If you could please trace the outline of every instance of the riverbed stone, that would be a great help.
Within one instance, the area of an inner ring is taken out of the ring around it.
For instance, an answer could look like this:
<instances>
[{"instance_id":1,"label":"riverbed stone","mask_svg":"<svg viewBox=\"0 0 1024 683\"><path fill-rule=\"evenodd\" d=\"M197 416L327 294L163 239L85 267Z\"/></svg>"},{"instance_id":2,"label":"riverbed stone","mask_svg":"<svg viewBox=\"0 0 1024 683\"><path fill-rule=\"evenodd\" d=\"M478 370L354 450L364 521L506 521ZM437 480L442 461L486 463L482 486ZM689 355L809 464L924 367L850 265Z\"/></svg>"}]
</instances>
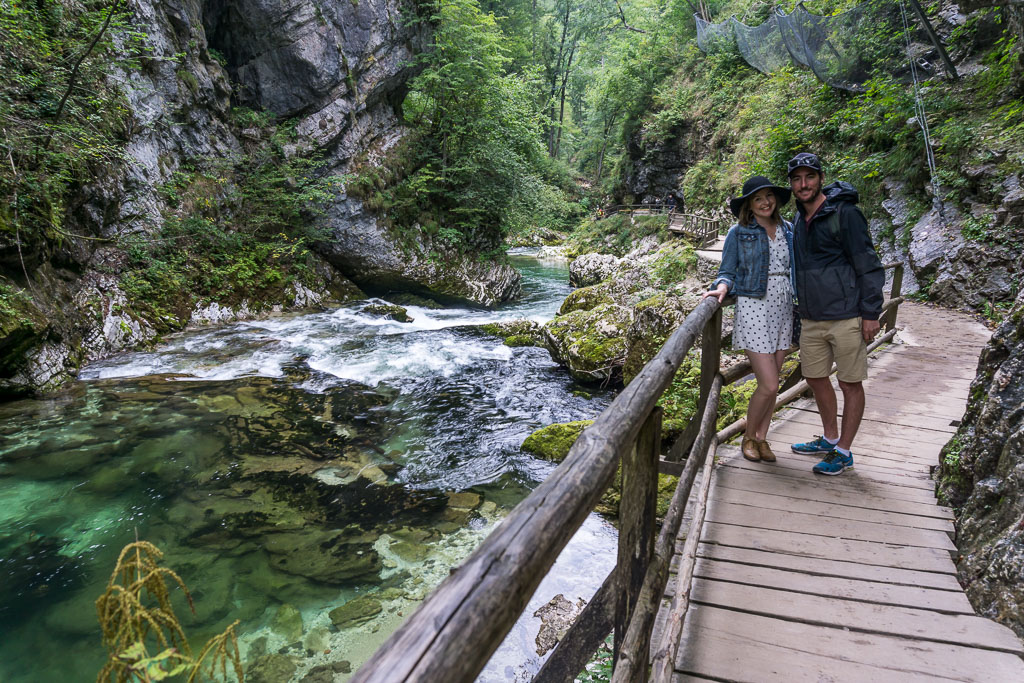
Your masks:
<instances>
[{"instance_id":1,"label":"riverbed stone","mask_svg":"<svg viewBox=\"0 0 1024 683\"><path fill-rule=\"evenodd\" d=\"M276 568L286 572L330 584L342 584L358 578L366 578L378 574L383 567L380 556L370 543L350 543L340 532L309 530L301 532L266 535L263 540L264 547L270 555L270 562Z\"/></svg>"},{"instance_id":2,"label":"riverbed stone","mask_svg":"<svg viewBox=\"0 0 1024 683\"><path fill-rule=\"evenodd\" d=\"M301 613L292 605L285 603L279 607L272 621L270 626L273 631L284 638L285 642L293 642L300 639L303 633L303 621Z\"/></svg>"},{"instance_id":3,"label":"riverbed stone","mask_svg":"<svg viewBox=\"0 0 1024 683\"><path fill-rule=\"evenodd\" d=\"M328 613L333 625L339 629L350 628L366 622L381 612L383 608L381 602L372 596L361 596L347 602L341 606L333 609Z\"/></svg>"},{"instance_id":4,"label":"riverbed stone","mask_svg":"<svg viewBox=\"0 0 1024 683\"><path fill-rule=\"evenodd\" d=\"M482 497L476 493L465 491L460 492L452 492L447 494L449 507L470 510L474 509L480 504Z\"/></svg>"},{"instance_id":5,"label":"riverbed stone","mask_svg":"<svg viewBox=\"0 0 1024 683\"><path fill-rule=\"evenodd\" d=\"M246 680L250 683L281 683L285 681L289 681L297 670L297 666L293 658L283 654L271 653L258 658L255 662L248 666L246 673Z\"/></svg>"},{"instance_id":6,"label":"riverbed stone","mask_svg":"<svg viewBox=\"0 0 1024 683\"><path fill-rule=\"evenodd\" d=\"M411 543L404 541L397 541L389 547L390 552L397 556L406 562L413 563L421 562L429 556L431 549L427 546Z\"/></svg>"},{"instance_id":7,"label":"riverbed stone","mask_svg":"<svg viewBox=\"0 0 1024 683\"><path fill-rule=\"evenodd\" d=\"M303 641L303 645L307 650L311 650L315 652L320 652L329 646L330 638L330 633L326 627L322 626L316 626L307 633Z\"/></svg>"}]
</instances>

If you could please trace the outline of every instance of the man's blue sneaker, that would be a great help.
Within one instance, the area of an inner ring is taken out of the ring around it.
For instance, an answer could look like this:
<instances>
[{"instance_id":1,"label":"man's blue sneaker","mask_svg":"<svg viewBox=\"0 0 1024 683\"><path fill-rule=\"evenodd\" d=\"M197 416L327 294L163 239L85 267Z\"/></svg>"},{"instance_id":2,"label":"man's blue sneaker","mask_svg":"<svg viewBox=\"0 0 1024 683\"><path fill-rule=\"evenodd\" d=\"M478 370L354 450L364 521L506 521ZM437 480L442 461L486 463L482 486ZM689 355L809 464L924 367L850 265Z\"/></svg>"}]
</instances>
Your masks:
<instances>
[{"instance_id":1,"label":"man's blue sneaker","mask_svg":"<svg viewBox=\"0 0 1024 683\"><path fill-rule=\"evenodd\" d=\"M832 450L822 461L815 465L812 469L814 473L832 476L841 474L847 469L852 469L854 466L854 460L852 455L844 455L837 450Z\"/></svg>"},{"instance_id":2,"label":"man's blue sneaker","mask_svg":"<svg viewBox=\"0 0 1024 683\"><path fill-rule=\"evenodd\" d=\"M818 436L812 441L801 443L792 444L791 449L794 453L805 454L828 453L834 449L835 445L831 443L823 436Z\"/></svg>"}]
</instances>

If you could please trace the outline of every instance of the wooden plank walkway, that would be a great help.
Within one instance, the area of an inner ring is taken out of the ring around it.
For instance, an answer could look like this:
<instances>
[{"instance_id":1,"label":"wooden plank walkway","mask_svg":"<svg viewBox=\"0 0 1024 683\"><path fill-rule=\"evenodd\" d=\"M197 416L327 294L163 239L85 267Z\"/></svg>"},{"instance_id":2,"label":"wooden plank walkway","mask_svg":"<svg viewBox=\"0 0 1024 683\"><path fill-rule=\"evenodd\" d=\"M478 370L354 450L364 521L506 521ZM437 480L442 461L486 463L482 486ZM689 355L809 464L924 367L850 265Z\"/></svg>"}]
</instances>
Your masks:
<instances>
[{"instance_id":1,"label":"wooden plank walkway","mask_svg":"<svg viewBox=\"0 0 1024 683\"><path fill-rule=\"evenodd\" d=\"M758 681L1024 681L1024 645L1009 628L975 614L955 577L952 511L936 504L930 472L962 415L980 351L990 332L965 315L906 303L900 307L901 343L888 346L872 358L865 417L854 445L856 468L837 477L815 476L810 469L818 458L793 454L788 446L822 431L813 400L804 399L778 414L768 437L780 460L775 464L747 462L733 445L720 448L696 565L692 604L684 625L674 680ZM653 642L657 643L668 601L664 602ZM674 573L666 595L675 593Z\"/></svg>"}]
</instances>

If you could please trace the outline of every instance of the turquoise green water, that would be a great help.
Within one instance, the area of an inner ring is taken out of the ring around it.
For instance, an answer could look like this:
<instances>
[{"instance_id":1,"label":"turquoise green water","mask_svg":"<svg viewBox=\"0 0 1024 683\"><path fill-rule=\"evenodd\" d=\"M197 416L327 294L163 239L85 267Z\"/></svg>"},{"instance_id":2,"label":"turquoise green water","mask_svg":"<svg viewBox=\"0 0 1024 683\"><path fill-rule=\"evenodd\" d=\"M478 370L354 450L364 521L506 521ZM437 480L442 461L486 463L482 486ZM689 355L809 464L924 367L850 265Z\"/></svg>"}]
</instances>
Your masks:
<instances>
[{"instance_id":1,"label":"turquoise green water","mask_svg":"<svg viewBox=\"0 0 1024 683\"><path fill-rule=\"evenodd\" d=\"M287 660L297 681L316 665L333 664L336 672L355 667L552 467L520 452L518 446L532 430L547 423L592 417L605 407L606 396L588 400L571 395L575 386L540 348L511 349L467 326L514 317L550 318L568 289L564 265L517 258L525 274L523 299L499 311L410 309L415 323L403 325L360 313L358 305L328 312L239 324L180 335L153 352L126 354L85 368L80 381L56 398L0 405L0 681L92 681L104 658L93 602L102 592L122 546L138 537L156 544L194 593L196 615L179 598L176 612L196 644L240 618L243 655L251 664L275 654ZM552 588L585 590L603 579L615 532L592 520L581 543L567 553L565 579L554 576ZM528 659L528 635L516 632L483 679L498 680ZM328 613L358 595L375 599L381 611L362 624L335 624Z\"/></svg>"}]
</instances>

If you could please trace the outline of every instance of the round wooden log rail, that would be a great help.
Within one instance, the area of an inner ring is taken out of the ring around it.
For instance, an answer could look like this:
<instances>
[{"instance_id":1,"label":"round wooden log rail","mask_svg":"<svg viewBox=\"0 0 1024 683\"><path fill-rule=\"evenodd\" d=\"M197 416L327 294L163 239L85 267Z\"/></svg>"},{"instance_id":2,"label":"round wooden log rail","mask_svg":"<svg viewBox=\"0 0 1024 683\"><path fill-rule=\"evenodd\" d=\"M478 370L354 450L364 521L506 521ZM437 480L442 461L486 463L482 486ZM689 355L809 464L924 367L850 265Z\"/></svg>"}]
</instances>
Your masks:
<instances>
[{"instance_id":1,"label":"round wooden log rail","mask_svg":"<svg viewBox=\"0 0 1024 683\"><path fill-rule=\"evenodd\" d=\"M704 298L662 348L576 442L561 465L506 517L464 564L454 570L405 623L354 676L353 682L440 681L451 683L474 680L513 625L551 565L594 506L616 470L621 455L634 444L641 427L674 376L700 331L720 306L714 298Z\"/></svg>"}]
</instances>

